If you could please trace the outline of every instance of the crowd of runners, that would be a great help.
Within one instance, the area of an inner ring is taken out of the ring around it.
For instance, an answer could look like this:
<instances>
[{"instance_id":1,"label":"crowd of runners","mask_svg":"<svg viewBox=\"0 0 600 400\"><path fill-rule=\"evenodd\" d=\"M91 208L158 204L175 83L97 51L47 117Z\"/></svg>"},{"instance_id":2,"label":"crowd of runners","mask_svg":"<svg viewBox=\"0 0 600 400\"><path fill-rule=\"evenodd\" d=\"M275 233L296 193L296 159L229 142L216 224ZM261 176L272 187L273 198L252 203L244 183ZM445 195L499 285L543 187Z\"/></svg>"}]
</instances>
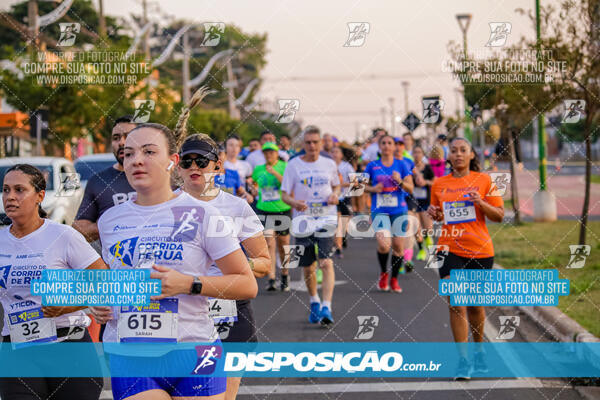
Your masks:
<instances>
[{"instance_id":1,"label":"crowd of runners","mask_svg":"<svg viewBox=\"0 0 600 400\"><path fill-rule=\"evenodd\" d=\"M335 325L334 287L336 270L344 267L344 249L351 244L357 216L369 220L368 230L377 239L372 252L380 270L365 267L364 273L372 275L374 289L402 293L402 274L418 273L413 260L427 260L432 252L440 253L440 279L448 278L452 268L492 268L494 251L485 221L503 221L503 204L488 174L480 171L477 156L468 140L440 135L432 141L416 140L410 132L396 137L377 127L367 142L350 144L311 125L293 138L265 131L245 144L235 133L219 144L208 134L187 131L187 119L204 94L201 90L194 96L173 130L158 123L134 123L131 115L115 119L110 139L117 163L89 179L81 205L72 227L49 222L40 206L46 190L42 172L29 165L16 165L7 171L3 183L3 206L13 225L1 230L0 251L4 262L25 271L43 268L153 268L152 277L162 281L162 295L154 299L152 310L161 329L119 323L151 308L83 307L42 307L39 297L31 296L28 283L0 286L0 298L4 311L3 342L66 341L89 341L90 314L103 328L100 337L105 342L153 341L178 342L257 342L251 299L275 291L290 291L289 268L301 268L309 297L306 324ZM113 398L158 399L201 397L235 399L241 378L200 377L183 378L112 378ZM98 399L100 385L88 379L1 378L0 393L2 400L32 399L30 386L58 398ZM483 306L456 307L449 305L451 327L455 342L467 343L470 331L475 342L482 343L485 314ZM487 370L482 351L476 351L472 361L464 349L455 377L467 380L472 372ZM9 318L9 313L38 312L38 334L32 334L30 324ZM210 220L218 220L230 235L212 235ZM110 362L125 369L132 357L116 356ZM33 260L21 254L35 254L39 259ZM163 362L178 362L176 357Z\"/></svg>"}]
</instances>

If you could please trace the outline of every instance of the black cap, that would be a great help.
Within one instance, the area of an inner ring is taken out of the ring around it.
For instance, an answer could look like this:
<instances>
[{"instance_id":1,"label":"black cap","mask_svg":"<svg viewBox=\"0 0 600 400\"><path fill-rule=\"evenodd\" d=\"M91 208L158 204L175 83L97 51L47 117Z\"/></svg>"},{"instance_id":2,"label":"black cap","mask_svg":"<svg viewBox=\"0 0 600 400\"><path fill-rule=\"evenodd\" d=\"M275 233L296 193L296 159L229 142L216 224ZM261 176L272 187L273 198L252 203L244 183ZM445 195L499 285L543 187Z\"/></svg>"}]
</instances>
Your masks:
<instances>
[{"instance_id":1,"label":"black cap","mask_svg":"<svg viewBox=\"0 0 600 400\"><path fill-rule=\"evenodd\" d=\"M447 136L444 134L439 134L437 138L437 139L442 140L447 140Z\"/></svg>"},{"instance_id":2,"label":"black cap","mask_svg":"<svg viewBox=\"0 0 600 400\"><path fill-rule=\"evenodd\" d=\"M218 160L217 150L213 146L207 142L202 140L189 140L184 142L181 149L180 153L180 157L190 154L198 154L207 158L214 161Z\"/></svg>"}]
</instances>

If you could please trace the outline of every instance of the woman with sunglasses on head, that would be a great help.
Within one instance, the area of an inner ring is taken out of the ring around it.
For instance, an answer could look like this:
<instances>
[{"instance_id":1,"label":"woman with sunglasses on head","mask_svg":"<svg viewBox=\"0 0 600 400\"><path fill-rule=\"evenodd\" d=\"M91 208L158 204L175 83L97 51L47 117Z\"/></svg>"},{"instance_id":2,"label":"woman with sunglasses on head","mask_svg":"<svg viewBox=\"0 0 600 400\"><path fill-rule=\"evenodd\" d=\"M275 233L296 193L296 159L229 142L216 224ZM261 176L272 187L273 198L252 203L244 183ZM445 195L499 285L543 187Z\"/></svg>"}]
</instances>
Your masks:
<instances>
[{"instance_id":1,"label":"woman with sunglasses on head","mask_svg":"<svg viewBox=\"0 0 600 400\"><path fill-rule=\"evenodd\" d=\"M179 161L177 136L165 126L153 123L145 123L139 125L128 134L124 150L124 169L129 182L136 191L137 198L109 209L98 221L104 259L109 261L111 268L143 268L152 265L151 278L161 280L162 294L153 298L150 307L122 307L118 309L94 308L94 316L102 322L108 320L103 342L213 342L219 339L209 312L209 297L237 300L254 298L257 293L257 285L249 264L236 238L230 235L210 235L211 223L218 221L227 229L233 231L231 224L221 218L218 210L208 203L197 200L185 192L174 193L171 189L171 174ZM132 378L112 377L112 387L115 400L128 399L140 400L202 398L223 399L227 378L197 376L176 378L146 377ZM111 357L111 368L126 370L143 357L117 357ZM151 324L127 324L131 318L142 320L150 308L162 328L154 331ZM173 362L181 362L192 354L189 350L168 353L164 365L168 368L173 353ZM208 271L213 261L222 272L223 276L208 276ZM201 89L193 96L192 103L199 103L207 93ZM189 114L189 108L182 113L175 132L181 131L182 119ZM148 363L159 363L165 360L149 358Z\"/></svg>"},{"instance_id":2,"label":"woman with sunglasses on head","mask_svg":"<svg viewBox=\"0 0 600 400\"><path fill-rule=\"evenodd\" d=\"M179 175L183 181L182 189L197 199L207 202L218 209L224 217L230 217L234 219L237 232L231 232L239 241L248 257L248 261L255 277L259 278L265 276L269 270L271 262L266 241L263 235L263 227L260 221L248 203L243 199L219 189L209 177L223 169L223 161L217 157L217 146L213 139L204 134L195 134L187 137L181 147L178 168ZM212 304L211 310L217 314L222 310L234 310L236 315L215 315L215 319L218 329L221 333L223 342L257 342L255 323L250 300L220 300ZM242 377L228 377L225 400L235 400ZM221 271L213 264L207 274L216 276L223 275Z\"/></svg>"},{"instance_id":3,"label":"woman with sunglasses on head","mask_svg":"<svg viewBox=\"0 0 600 400\"><path fill-rule=\"evenodd\" d=\"M46 269L101 269L106 267L102 260L81 234L71 227L46 219L46 214L40 205L45 195L46 181L42 172L35 167L27 164L16 164L7 170L3 182L2 203L7 216L13 223L0 231L0 252L2 259L0 270L0 299L4 313L3 319L2 340L16 348L42 343L65 342L92 342L86 327L92 322L81 310L86 307L43 307L41 296L32 296L31 291L31 281L42 277L42 271ZM102 378L26 378L0 378L0 397L4 400L32 400L41 398L97 400L102 387ZM32 366L44 371L52 368L56 360L45 360L38 357L30 360ZM69 354L63 362L89 363L98 356L94 354L77 354L76 360ZM30 351L21 357L32 356Z\"/></svg>"},{"instance_id":4,"label":"woman with sunglasses on head","mask_svg":"<svg viewBox=\"0 0 600 400\"><path fill-rule=\"evenodd\" d=\"M497 193L489 175L480 172L479 162L470 142L463 138L456 138L451 141L448 157L451 167L451 174L435 179L431 188L431 204L428 209L429 215L436 221L443 221L442 231L437 244L446 248L438 248L438 253L442 252L446 253L439 274L441 279L449 279L452 269L489 269L493 268L494 247L486 225L486 218L495 222L501 222L504 215L503 200ZM468 362L468 352L466 346L459 346L460 357L455 379L460 380L470 379L471 372L486 373L488 369L484 359L482 344L484 337L485 311L484 306L451 306L448 298L451 330L456 343L468 343L469 329L476 344L473 365ZM457 236L450 235L450 231L459 232Z\"/></svg>"}]
</instances>

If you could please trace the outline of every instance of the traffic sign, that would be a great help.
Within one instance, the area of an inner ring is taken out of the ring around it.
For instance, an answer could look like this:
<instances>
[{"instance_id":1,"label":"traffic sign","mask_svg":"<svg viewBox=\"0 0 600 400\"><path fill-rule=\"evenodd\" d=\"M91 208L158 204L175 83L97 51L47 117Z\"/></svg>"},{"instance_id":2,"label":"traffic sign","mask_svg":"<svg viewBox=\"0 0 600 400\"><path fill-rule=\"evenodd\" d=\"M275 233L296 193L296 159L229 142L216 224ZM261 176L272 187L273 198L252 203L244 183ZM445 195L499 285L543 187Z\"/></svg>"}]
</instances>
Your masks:
<instances>
[{"instance_id":1,"label":"traffic sign","mask_svg":"<svg viewBox=\"0 0 600 400\"><path fill-rule=\"evenodd\" d=\"M409 131L413 132L421 123L418 117L413 113L409 113L402 123Z\"/></svg>"}]
</instances>

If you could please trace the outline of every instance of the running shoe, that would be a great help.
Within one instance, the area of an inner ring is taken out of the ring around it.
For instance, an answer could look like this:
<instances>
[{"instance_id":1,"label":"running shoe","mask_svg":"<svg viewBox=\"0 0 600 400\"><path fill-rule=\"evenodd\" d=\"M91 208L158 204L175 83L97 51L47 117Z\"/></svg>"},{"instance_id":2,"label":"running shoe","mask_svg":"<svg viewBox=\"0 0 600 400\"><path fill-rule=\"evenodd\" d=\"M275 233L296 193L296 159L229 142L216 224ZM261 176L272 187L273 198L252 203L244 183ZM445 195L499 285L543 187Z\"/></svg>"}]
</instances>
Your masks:
<instances>
[{"instance_id":1,"label":"running shoe","mask_svg":"<svg viewBox=\"0 0 600 400\"><path fill-rule=\"evenodd\" d=\"M322 325L328 325L333 324L334 321L330 310L328 307L322 307L320 313L320 321Z\"/></svg>"},{"instance_id":2,"label":"running shoe","mask_svg":"<svg viewBox=\"0 0 600 400\"><path fill-rule=\"evenodd\" d=\"M280 290L284 292L288 292L290 291L288 279L289 279L288 275L282 275L281 278Z\"/></svg>"},{"instance_id":3,"label":"running shoe","mask_svg":"<svg viewBox=\"0 0 600 400\"><path fill-rule=\"evenodd\" d=\"M399 269L399 274L406 274L406 269L404 263Z\"/></svg>"},{"instance_id":4,"label":"running shoe","mask_svg":"<svg viewBox=\"0 0 600 400\"><path fill-rule=\"evenodd\" d=\"M393 292L400 293L402 292L402 289L399 284L397 278L391 278L390 283L391 289Z\"/></svg>"},{"instance_id":5,"label":"running shoe","mask_svg":"<svg viewBox=\"0 0 600 400\"><path fill-rule=\"evenodd\" d=\"M424 241L425 241L425 245L428 247L434 246L433 245L433 240L431 236L427 236Z\"/></svg>"},{"instance_id":6,"label":"running shoe","mask_svg":"<svg viewBox=\"0 0 600 400\"><path fill-rule=\"evenodd\" d=\"M485 360L485 354L483 351L479 351L474 354L474 361L472 369L472 373L477 374L484 374L490 371L487 364Z\"/></svg>"},{"instance_id":7,"label":"running shoe","mask_svg":"<svg viewBox=\"0 0 600 400\"><path fill-rule=\"evenodd\" d=\"M347 248L348 244L347 238L345 235L342 240L342 246L343 248Z\"/></svg>"},{"instance_id":8,"label":"running shoe","mask_svg":"<svg viewBox=\"0 0 600 400\"><path fill-rule=\"evenodd\" d=\"M335 250L335 257L338 259L342 259L344 257L342 252L339 248Z\"/></svg>"},{"instance_id":9,"label":"running shoe","mask_svg":"<svg viewBox=\"0 0 600 400\"><path fill-rule=\"evenodd\" d=\"M460 357L457 369L455 375L454 380L457 381L470 380L470 365L467 359L463 357Z\"/></svg>"},{"instance_id":10,"label":"running shoe","mask_svg":"<svg viewBox=\"0 0 600 400\"><path fill-rule=\"evenodd\" d=\"M269 279L268 284L266 288L267 291L275 291L277 290L275 284L275 279Z\"/></svg>"},{"instance_id":11,"label":"running shoe","mask_svg":"<svg viewBox=\"0 0 600 400\"><path fill-rule=\"evenodd\" d=\"M378 285L379 290L384 291L388 291L389 289L388 280L389 274L386 272L380 274Z\"/></svg>"},{"instance_id":12,"label":"running shoe","mask_svg":"<svg viewBox=\"0 0 600 400\"><path fill-rule=\"evenodd\" d=\"M321 269L317 267L316 274L317 284L321 284L323 279L323 273Z\"/></svg>"},{"instance_id":13,"label":"running shoe","mask_svg":"<svg viewBox=\"0 0 600 400\"><path fill-rule=\"evenodd\" d=\"M316 302L311 302L310 307L309 323L317 323L321 321L320 314L321 307L320 303Z\"/></svg>"},{"instance_id":14,"label":"running shoe","mask_svg":"<svg viewBox=\"0 0 600 400\"><path fill-rule=\"evenodd\" d=\"M406 261L405 264L406 271L407 273L411 273L414 269L414 263L413 265L412 261Z\"/></svg>"},{"instance_id":15,"label":"running shoe","mask_svg":"<svg viewBox=\"0 0 600 400\"><path fill-rule=\"evenodd\" d=\"M426 259L427 258L427 254L425 250L425 249L422 248L417 254L416 259L422 261Z\"/></svg>"}]
</instances>

